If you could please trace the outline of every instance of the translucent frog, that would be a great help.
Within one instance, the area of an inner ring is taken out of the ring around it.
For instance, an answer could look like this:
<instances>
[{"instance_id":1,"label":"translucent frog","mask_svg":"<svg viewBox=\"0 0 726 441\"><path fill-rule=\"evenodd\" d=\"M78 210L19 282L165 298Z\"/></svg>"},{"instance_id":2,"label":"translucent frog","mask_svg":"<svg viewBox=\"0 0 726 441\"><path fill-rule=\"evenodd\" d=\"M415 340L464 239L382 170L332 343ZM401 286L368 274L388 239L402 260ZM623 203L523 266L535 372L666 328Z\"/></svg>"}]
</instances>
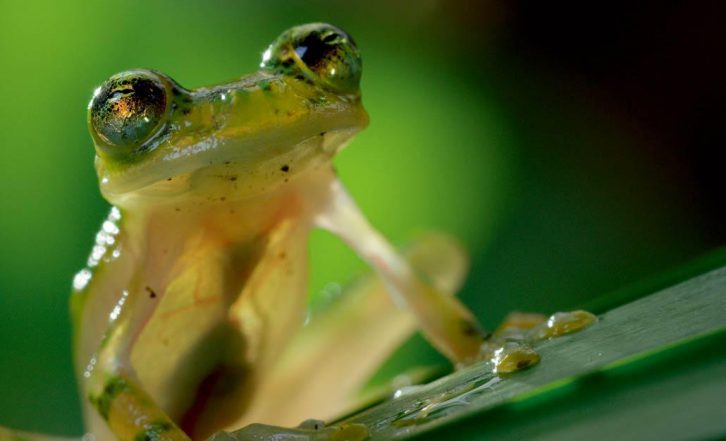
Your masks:
<instances>
[{"instance_id":1,"label":"translucent frog","mask_svg":"<svg viewBox=\"0 0 726 441\"><path fill-rule=\"evenodd\" d=\"M459 367L487 357L509 372L536 363L536 355L525 343L504 353L503 339L484 332L471 312L453 296L465 276L468 259L455 241L441 234L426 234L406 250L398 251L369 224L333 170L332 160L368 122L359 87L362 68L359 51L350 36L332 25L316 23L291 28L278 37L264 53L259 71L228 83L188 90L160 72L138 69L114 75L95 91L88 110L88 123L95 146L95 163L102 194L113 206L98 235L86 267L75 276L72 300L76 365L83 399L86 430L97 440L200 440L245 426L250 440L281 434L294 439L365 439L365 427L304 424L294 429L283 429L311 417L330 418L352 407L352 395L400 343L418 328L432 345ZM344 299L306 327L307 241L314 228L325 229L341 239L373 269L373 275L355 285Z\"/></svg>"},{"instance_id":2,"label":"translucent frog","mask_svg":"<svg viewBox=\"0 0 726 441\"><path fill-rule=\"evenodd\" d=\"M89 126L96 149L96 166L103 195L114 206L97 239L88 267L76 276L73 305L76 327L76 361L86 403L85 415L89 431L103 439L135 439L148 433L171 439L205 438L220 430L233 429L252 422L286 425L317 415L304 415L306 404L318 394L330 402L343 400L304 385L330 381L332 370L351 369L347 382L359 384L374 363L390 352L388 340L399 341L394 325L380 326L388 307L407 332L415 322L435 347L457 364L477 360L484 336L472 314L451 295L459 280L436 282L430 279L461 279L465 262L460 250L440 236L427 238L417 247L421 268L440 253L453 255L451 264L423 272L387 242L366 220L334 172L331 160L368 122L360 95L361 58L351 38L338 28L324 24L311 24L288 29L264 52L260 71L232 82L190 91L162 73L138 69L114 75L96 90L89 106ZM371 320L347 331L339 317L322 332L335 338L297 336L306 314L307 240L312 228L322 228L341 238L375 270L380 281L369 289L387 292L406 313L401 315L393 304L380 306L366 298L365 306L373 305ZM311 355L294 355L307 344L306 354L319 353L312 366L303 367ZM393 334L371 338L377 327ZM345 360L372 359L358 367ZM293 375L300 379L300 388L288 381ZM332 383L327 389L351 387Z\"/></svg>"}]
</instances>

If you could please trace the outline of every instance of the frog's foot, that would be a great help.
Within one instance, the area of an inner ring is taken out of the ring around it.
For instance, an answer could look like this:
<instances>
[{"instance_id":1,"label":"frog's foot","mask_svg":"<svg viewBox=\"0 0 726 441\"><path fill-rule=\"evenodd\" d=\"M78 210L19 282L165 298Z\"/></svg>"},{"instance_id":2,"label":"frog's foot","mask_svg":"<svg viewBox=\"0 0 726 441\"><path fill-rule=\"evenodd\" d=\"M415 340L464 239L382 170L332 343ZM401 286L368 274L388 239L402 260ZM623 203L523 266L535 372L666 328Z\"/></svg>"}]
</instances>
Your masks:
<instances>
[{"instance_id":1,"label":"frog's foot","mask_svg":"<svg viewBox=\"0 0 726 441\"><path fill-rule=\"evenodd\" d=\"M355 423L326 426L321 420L306 420L296 428L289 428L255 423L233 432L220 432L212 436L208 441L245 441L276 440L280 439L296 441L361 441L368 438L368 431L365 425Z\"/></svg>"},{"instance_id":2,"label":"frog's foot","mask_svg":"<svg viewBox=\"0 0 726 441\"><path fill-rule=\"evenodd\" d=\"M597 317L589 312L580 310L569 312L559 312L547 317L541 314L514 312L509 314L505 320L481 347L481 358L492 362L494 372L500 374L511 373L537 364L541 358L532 346L541 341L578 331L589 326L597 321Z\"/></svg>"}]
</instances>

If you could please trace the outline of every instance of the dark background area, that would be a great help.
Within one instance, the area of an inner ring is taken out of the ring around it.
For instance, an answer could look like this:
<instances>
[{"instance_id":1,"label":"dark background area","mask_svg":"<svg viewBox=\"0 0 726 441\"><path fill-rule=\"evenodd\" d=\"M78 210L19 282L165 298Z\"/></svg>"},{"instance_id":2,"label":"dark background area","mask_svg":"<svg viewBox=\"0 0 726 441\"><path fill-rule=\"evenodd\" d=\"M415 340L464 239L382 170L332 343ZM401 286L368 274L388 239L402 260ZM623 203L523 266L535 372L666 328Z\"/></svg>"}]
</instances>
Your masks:
<instances>
[{"instance_id":1,"label":"dark background area","mask_svg":"<svg viewBox=\"0 0 726 441\"><path fill-rule=\"evenodd\" d=\"M563 288L556 285L583 286L598 284L614 288L632 273L648 273L725 243L724 212L720 169L724 136L724 63L719 56L725 49L724 7L714 2L669 3L641 2L561 2L557 3L515 2L498 11L497 36L481 32L481 7L474 1L457 13L468 32L458 33L460 46L470 56L471 68L481 76L491 72L503 87L496 92L500 102L511 113L518 134L525 139L522 160L525 177L515 202L516 211L486 255L486 264L506 271L516 264L522 272L521 288L551 284L552 293ZM587 267L594 253L594 266L600 266L579 280L552 280L578 278L578 272L564 272L553 269ZM510 290L511 280L496 284L485 274L484 287ZM585 232L579 240L569 240L560 236L579 233ZM550 242L535 253L531 244ZM552 207L568 206L561 212Z\"/></svg>"},{"instance_id":2,"label":"dark background area","mask_svg":"<svg viewBox=\"0 0 726 441\"><path fill-rule=\"evenodd\" d=\"M66 306L71 277L82 266L108 205L99 197L91 164L93 155L85 124L85 107L94 87L115 72L140 66L163 70L188 87L210 84L253 71L266 44L287 26L312 21L329 21L353 34L364 56L363 96L372 124L335 162L342 177L370 219L397 243L419 228L436 227L457 234L472 252L472 274L461 295L487 326L492 327L513 309L549 312L581 306L608 293L686 262L725 244L726 232L720 171L724 136L726 8L718 2L667 2L381 1L287 1L241 2L219 0L115 4L42 2L4 3L0 9L0 142L4 159L0 161L0 343L0 425L70 435L82 431L70 357L70 334ZM314 298L327 295L365 268L343 246L323 234L313 236L311 292ZM440 360L419 338L404 347L390 367Z\"/></svg>"},{"instance_id":3,"label":"dark background area","mask_svg":"<svg viewBox=\"0 0 726 441\"><path fill-rule=\"evenodd\" d=\"M724 242L724 208L719 166L726 139L724 135L724 111L726 64L720 55L726 52L725 9L720 2L599 2L587 4L568 3L556 5L533 2L515 2L512 12L512 35L505 45L508 51L545 63L568 75L573 75L614 104L617 116L643 140L642 149L656 171L671 177L673 189L663 188L665 196L671 191L684 191L689 216L696 216L702 224L701 231L706 241L719 244Z\"/></svg>"}]
</instances>

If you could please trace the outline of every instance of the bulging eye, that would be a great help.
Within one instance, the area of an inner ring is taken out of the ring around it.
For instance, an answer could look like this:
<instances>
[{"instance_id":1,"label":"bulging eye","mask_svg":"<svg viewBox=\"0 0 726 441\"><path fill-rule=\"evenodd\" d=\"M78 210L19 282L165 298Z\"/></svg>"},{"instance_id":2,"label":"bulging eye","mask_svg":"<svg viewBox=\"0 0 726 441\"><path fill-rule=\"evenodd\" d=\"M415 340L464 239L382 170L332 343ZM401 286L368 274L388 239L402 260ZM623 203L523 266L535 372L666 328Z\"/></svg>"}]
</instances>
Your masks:
<instances>
[{"instance_id":1,"label":"bulging eye","mask_svg":"<svg viewBox=\"0 0 726 441\"><path fill-rule=\"evenodd\" d=\"M308 78L335 91L345 93L354 93L358 91L362 68L360 53L351 37L340 29L328 24L314 23L291 28L286 31L272 43L263 56L261 67L288 73L300 70Z\"/></svg>"},{"instance_id":2,"label":"bulging eye","mask_svg":"<svg viewBox=\"0 0 726 441\"><path fill-rule=\"evenodd\" d=\"M164 80L155 72L143 70L136 70L121 73L111 77L95 92L89 107L89 122L93 135L102 142L96 144L106 153L118 158L137 152L142 145L154 136L164 124L168 101Z\"/></svg>"}]
</instances>

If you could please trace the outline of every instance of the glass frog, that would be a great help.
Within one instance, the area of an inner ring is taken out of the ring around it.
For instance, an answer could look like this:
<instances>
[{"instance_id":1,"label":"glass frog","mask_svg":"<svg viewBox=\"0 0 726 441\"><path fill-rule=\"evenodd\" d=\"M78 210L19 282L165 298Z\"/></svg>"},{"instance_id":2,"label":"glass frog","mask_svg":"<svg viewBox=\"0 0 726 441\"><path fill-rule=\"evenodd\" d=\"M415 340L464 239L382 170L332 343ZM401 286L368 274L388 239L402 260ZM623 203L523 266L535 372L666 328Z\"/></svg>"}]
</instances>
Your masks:
<instances>
[{"instance_id":1,"label":"glass frog","mask_svg":"<svg viewBox=\"0 0 726 441\"><path fill-rule=\"evenodd\" d=\"M264 51L260 70L229 83L189 90L160 72L137 69L114 75L93 93L87 119L96 150L95 164L102 194L114 206L98 234L86 268L76 274L71 304L74 323L75 360L82 394L87 432L97 440L190 440L246 426L250 440L285 434L294 439L365 439L366 428L338 426L323 428L312 422L290 430L271 426L291 426L310 417L327 418L351 409L353 393L412 331L418 328L432 345L458 366L486 357L502 357L502 346L487 336L468 309L453 296L466 273L467 259L457 243L443 234L428 234L403 251L397 250L369 224L333 170L332 160L368 122L359 87L362 66L359 51L350 36L334 26L317 23L289 28ZM306 327L307 239L312 229L321 228L339 237L373 269L373 274L353 287L352 292ZM509 348L506 356L512 370L536 362L536 352Z\"/></svg>"},{"instance_id":2,"label":"glass frog","mask_svg":"<svg viewBox=\"0 0 726 441\"><path fill-rule=\"evenodd\" d=\"M422 274L369 224L334 173L331 160L368 121L360 95L361 58L351 38L338 28L324 24L311 24L288 29L264 52L260 71L232 82L188 91L164 74L147 70L133 70L114 75L96 90L89 106L89 126L96 150L96 167L103 195L114 207L99 234L87 268L76 276L73 305L76 327L76 362L86 403L85 416L89 431L103 439L137 439L151 433L170 439L202 439L220 430L237 428L250 422L286 425L312 417L328 416L308 403L320 395L332 403L343 400L306 384L323 383L349 370L349 376L325 389L351 389L342 383L360 384L373 365L391 351L387 340L400 341L414 321L436 348L457 364L476 360L484 337L473 315L451 295L463 273L461 252L441 236L429 237L411 251L423 267L449 252L455 261ZM322 228L341 238L374 269L380 281L371 290L386 291L407 314L369 298L364 302L371 320L349 330L339 317L323 333L337 338L306 338L296 335L306 316L307 240L312 228ZM304 344L312 346L305 351L321 354L310 367L303 367L310 356L293 354ZM387 317L385 309L393 310L390 326L378 324ZM293 376L306 385L288 384Z\"/></svg>"}]
</instances>

